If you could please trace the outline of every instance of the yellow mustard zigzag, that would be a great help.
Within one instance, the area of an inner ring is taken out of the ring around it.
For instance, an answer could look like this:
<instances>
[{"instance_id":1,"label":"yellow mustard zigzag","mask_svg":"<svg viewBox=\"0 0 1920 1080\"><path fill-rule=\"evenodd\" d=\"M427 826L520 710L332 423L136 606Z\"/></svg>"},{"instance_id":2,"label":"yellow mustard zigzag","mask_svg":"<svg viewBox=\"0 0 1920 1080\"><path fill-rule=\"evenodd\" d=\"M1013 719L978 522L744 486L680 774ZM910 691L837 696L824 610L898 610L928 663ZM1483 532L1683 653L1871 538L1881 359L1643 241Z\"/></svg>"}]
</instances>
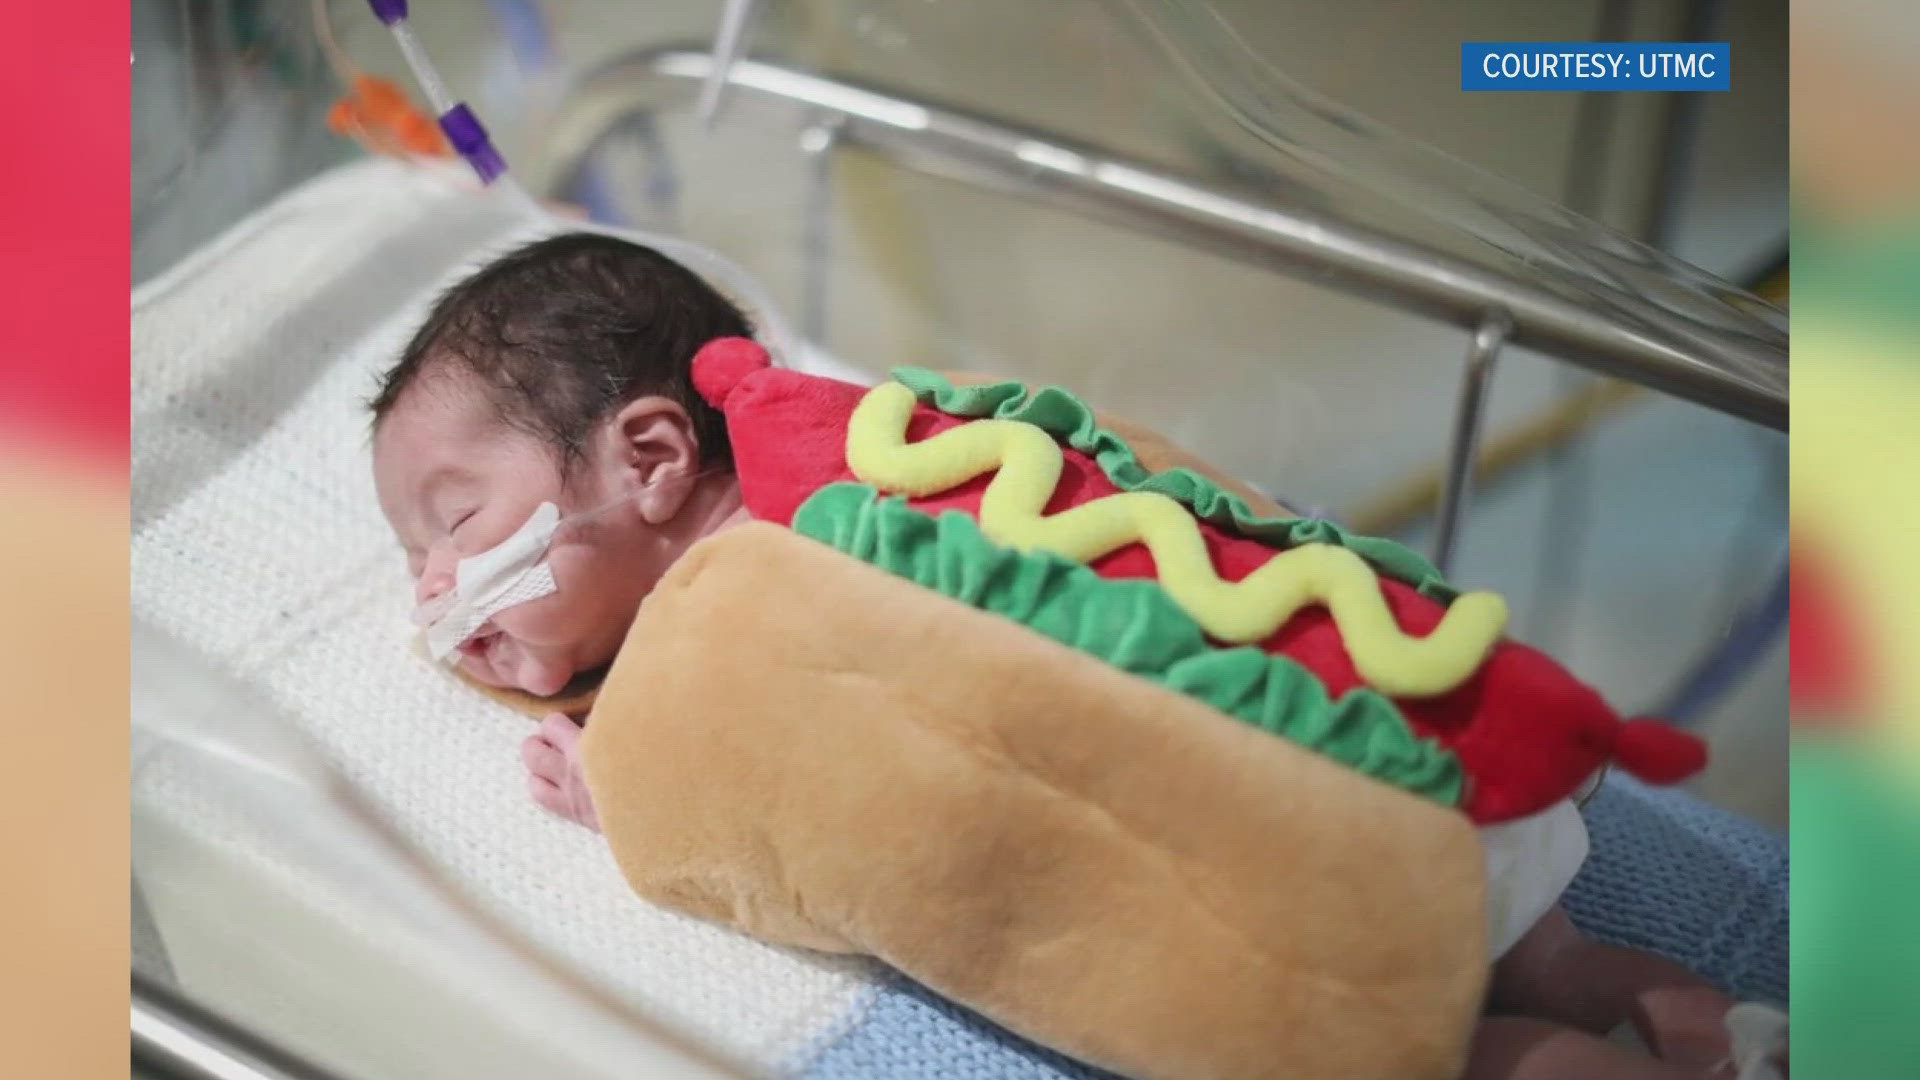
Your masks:
<instances>
[{"instance_id":1,"label":"yellow mustard zigzag","mask_svg":"<svg viewBox=\"0 0 1920 1080\"><path fill-rule=\"evenodd\" d=\"M1264 640L1301 608L1316 602L1328 606L1361 678L1376 690L1393 697L1431 697L1447 692L1471 677L1497 641L1508 617L1504 600L1490 592L1465 593L1456 598L1438 626L1424 638L1402 633L1380 592L1375 572L1357 555L1338 545L1309 544L1282 551L1237 584L1216 575L1202 536L1189 510L1171 497L1155 492L1120 492L1047 516L1042 513L1062 474L1064 455L1055 440L1035 424L1001 419L974 420L913 444L905 438L916 400L910 388L886 382L867 393L849 420L846 459L857 478L883 491L918 497L949 490L983 473L998 469L983 497L978 523L989 539L1018 550L1050 552L1084 564L1137 540L1149 547L1163 588L1213 638L1233 645Z\"/></svg>"}]
</instances>

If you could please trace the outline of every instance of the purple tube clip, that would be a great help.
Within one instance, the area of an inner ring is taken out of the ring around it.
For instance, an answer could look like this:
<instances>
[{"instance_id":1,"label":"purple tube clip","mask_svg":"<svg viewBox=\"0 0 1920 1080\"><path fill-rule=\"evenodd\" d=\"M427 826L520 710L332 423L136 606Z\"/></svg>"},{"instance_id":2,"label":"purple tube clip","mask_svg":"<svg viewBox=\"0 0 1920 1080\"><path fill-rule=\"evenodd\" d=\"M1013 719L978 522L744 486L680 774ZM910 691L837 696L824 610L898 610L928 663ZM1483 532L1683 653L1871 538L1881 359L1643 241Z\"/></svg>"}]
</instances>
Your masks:
<instances>
[{"instance_id":1,"label":"purple tube clip","mask_svg":"<svg viewBox=\"0 0 1920 1080\"><path fill-rule=\"evenodd\" d=\"M484 128L465 103L460 103L440 117L439 123L454 149L467 161L484 184L490 184L507 170L505 162L492 144Z\"/></svg>"},{"instance_id":2,"label":"purple tube clip","mask_svg":"<svg viewBox=\"0 0 1920 1080\"><path fill-rule=\"evenodd\" d=\"M376 17L384 24L390 26L409 17L407 0L369 0L369 5Z\"/></svg>"}]
</instances>

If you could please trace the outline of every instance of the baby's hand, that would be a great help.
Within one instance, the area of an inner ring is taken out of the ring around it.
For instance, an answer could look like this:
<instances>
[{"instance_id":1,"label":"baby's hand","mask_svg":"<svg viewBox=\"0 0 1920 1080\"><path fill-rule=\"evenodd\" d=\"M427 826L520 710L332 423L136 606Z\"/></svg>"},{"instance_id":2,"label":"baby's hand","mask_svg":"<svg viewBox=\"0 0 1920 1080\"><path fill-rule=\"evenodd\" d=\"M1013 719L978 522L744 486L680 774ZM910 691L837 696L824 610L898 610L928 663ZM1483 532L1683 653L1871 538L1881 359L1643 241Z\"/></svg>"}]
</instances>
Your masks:
<instances>
[{"instance_id":1,"label":"baby's hand","mask_svg":"<svg viewBox=\"0 0 1920 1080\"><path fill-rule=\"evenodd\" d=\"M581 728L563 713L552 713L543 720L537 732L524 740L521 750L523 760L529 772L529 788L535 802L548 811L598 832L599 824L579 763L578 750Z\"/></svg>"}]
</instances>

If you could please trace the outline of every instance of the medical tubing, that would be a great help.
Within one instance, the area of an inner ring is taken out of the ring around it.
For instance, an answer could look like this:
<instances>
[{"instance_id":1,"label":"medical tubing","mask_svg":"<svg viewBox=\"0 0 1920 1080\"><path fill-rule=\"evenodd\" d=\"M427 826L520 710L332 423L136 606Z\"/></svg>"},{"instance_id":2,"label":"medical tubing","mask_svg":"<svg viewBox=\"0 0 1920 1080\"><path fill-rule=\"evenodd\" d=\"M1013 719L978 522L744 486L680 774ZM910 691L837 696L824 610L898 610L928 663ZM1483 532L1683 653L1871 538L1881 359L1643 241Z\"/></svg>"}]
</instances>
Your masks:
<instances>
[{"instance_id":1,"label":"medical tubing","mask_svg":"<svg viewBox=\"0 0 1920 1080\"><path fill-rule=\"evenodd\" d=\"M544 217L552 216L516 182L477 117L466 104L454 101L408 24L406 0L368 0L375 15L392 32L423 92L440 117L440 125L451 143L485 184L492 186ZM713 283L724 283L758 319L758 336L777 356L798 357L798 341L763 288L742 270L717 253L686 241L628 230L617 230L677 261Z\"/></svg>"},{"instance_id":2,"label":"medical tubing","mask_svg":"<svg viewBox=\"0 0 1920 1080\"><path fill-rule=\"evenodd\" d=\"M440 126L454 148L470 165L483 183L490 184L506 172L505 161L491 143L484 128L467 105L461 102L440 117Z\"/></svg>"},{"instance_id":3,"label":"medical tubing","mask_svg":"<svg viewBox=\"0 0 1920 1080\"><path fill-rule=\"evenodd\" d=\"M407 21L403 20L390 24L389 28L411 70L436 114L443 115L455 108L457 104Z\"/></svg>"},{"instance_id":4,"label":"medical tubing","mask_svg":"<svg viewBox=\"0 0 1920 1080\"><path fill-rule=\"evenodd\" d=\"M664 481L651 479L634 490L623 493L607 501L587 509L563 516L555 525L553 534L556 538L562 531L587 523L612 509L628 502L640 493ZM717 466L694 472L678 479L687 483L732 472L731 466Z\"/></svg>"},{"instance_id":5,"label":"medical tubing","mask_svg":"<svg viewBox=\"0 0 1920 1080\"><path fill-rule=\"evenodd\" d=\"M377 19L387 26L421 89L438 118L439 125L454 149L469 165L483 184L490 185L505 175L507 168L503 157L493 145L486 130L469 106L454 99L410 26L405 0L368 0Z\"/></svg>"}]
</instances>

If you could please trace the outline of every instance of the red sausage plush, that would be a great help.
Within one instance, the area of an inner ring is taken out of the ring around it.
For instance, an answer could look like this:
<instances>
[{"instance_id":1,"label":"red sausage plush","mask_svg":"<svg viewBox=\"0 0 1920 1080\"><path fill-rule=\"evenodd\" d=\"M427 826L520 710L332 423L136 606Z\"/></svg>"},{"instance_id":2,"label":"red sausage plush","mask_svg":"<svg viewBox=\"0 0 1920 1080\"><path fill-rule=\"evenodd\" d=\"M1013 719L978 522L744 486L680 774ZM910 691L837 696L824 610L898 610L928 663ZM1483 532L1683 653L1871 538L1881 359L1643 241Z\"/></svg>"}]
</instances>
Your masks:
<instances>
[{"instance_id":1,"label":"red sausage plush","mask_svg":"<svg viewBox=\"0 0 1920 1080\"><path fill-rule=\"evenodd\" d=\"M1467 779L1461 810L1481 824L1534 814L1569 796L1610 760L1648 783L1678 783L1705 765L1705 746L1695 737L1650 720L1622 720L1597 693L1546 655L1525 645L1503 639L1468 681L1438 697L1394 701L1409 728L1457 754ZM697 391L726 414L743 500L754 518L789 525L801 504L825 485L854 479L845 456L848 419L866 391L855 385L771 367L765 350L745 338L711 342L693 362ZM1261 644L1267 653L1287 656L1317 677L1334 699L1362 685L1333 618L1323 606L1301 610ZM1046 512L1052 513L1121 491L1089 455L1064 445L1065 468ZM1277 549L1200 520L1217 574L1236 582L1270 559ZM1383 597L1402 630L1415 637L1431 632L1445 612L1442 604L1383 574L1378 576ZM1153 559L1144 546L1135 542L1090 564L1104 578L1156 578ZM931 514L955 509L977 518L987 475L910 504ZM910 441L923 439L967 421L922 404L907 429Z\"/></svg>"}]
</instances>

